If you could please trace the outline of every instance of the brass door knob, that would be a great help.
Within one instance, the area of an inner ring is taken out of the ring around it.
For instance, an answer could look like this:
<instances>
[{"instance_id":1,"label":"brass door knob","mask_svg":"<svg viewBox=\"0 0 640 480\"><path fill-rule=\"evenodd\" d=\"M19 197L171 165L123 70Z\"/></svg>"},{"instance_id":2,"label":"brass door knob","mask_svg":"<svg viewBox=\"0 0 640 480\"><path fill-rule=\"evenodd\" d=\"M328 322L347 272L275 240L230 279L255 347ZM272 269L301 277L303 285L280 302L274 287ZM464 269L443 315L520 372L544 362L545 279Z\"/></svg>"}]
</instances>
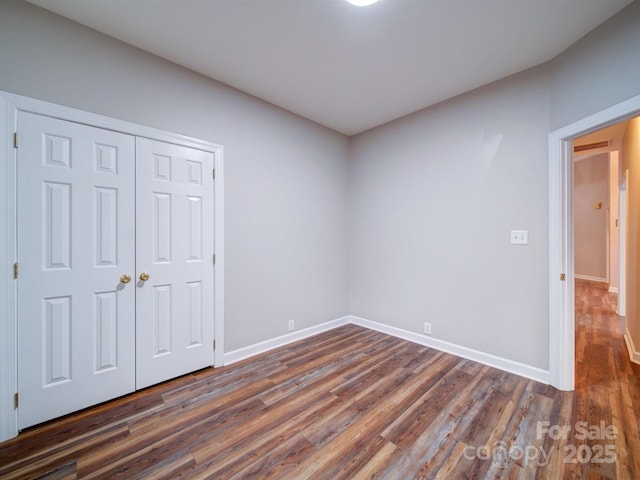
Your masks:
<instances>
[{"instance_id":1,"label":"brass door knob","mask_svg":"<svg viewBox=\"0 0 640 480\"><path fill-rule=\"evenodd\" d=\"M126 284L130 282L131 280L131 275L127 274L123 274L120 278L120 282L124 284Z\"/></svg>"},{"instance_id":2,"label":"brass door knob","mask_svg":"<svg viewBox=\"0 0 640 480\"><path fill-rule=\"evenodd\" d=\"M150 274L146 272L142 272L139 277L141 281L146 281L150 278Z\"/></svg>"}]
</instances>

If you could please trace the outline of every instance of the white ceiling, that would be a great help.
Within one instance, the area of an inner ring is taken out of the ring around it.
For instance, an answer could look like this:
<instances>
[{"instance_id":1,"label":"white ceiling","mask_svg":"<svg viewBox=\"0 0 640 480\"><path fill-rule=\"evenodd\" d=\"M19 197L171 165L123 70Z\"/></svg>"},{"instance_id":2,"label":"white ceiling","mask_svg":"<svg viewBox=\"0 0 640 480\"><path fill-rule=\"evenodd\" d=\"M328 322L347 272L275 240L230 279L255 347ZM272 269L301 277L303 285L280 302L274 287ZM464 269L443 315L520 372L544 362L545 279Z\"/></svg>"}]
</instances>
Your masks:
<instances>
[{"instance_id":1,"label":"white ceiling","mask_svg":"<svg viewBox=\"0 0 640 480\"><path fill-rule=\"evenodd\" d=\"M629 4L633 0L382 0L370 7L355 7L342 0L29 0L30 2L234 87L347 135L353 135L496 80L550 60L598 25Z\"/></svg>"}]
</instances>

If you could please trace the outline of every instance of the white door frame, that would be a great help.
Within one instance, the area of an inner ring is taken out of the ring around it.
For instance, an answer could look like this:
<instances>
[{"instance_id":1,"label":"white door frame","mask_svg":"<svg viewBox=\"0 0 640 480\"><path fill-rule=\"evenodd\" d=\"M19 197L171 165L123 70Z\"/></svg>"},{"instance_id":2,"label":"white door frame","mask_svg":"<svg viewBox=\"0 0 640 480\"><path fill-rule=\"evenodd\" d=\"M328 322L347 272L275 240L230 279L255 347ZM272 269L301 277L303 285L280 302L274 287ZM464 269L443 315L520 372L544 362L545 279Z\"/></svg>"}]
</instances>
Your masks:
<instances>
[{"instance_id":1,"label":"white door frame","mask_svg":"<svg viewBox=\"0 0 640 480\"><path fill-rule=\"evenodd\" d=\"M619 221L619 280L618 301L616 313L620 316L626 316L626 269L627 227L628 195L627 189L628 175L628 168L622 174L618 192L619 198L619 211L618 215Z\"/></svg>"},{"instance_id":2,"label":"white door frame","mask_svg":"<svg viewBox=\"0 0 640 480\"><path fill-rule=\"evenodd\" d=\"M640 114L640 95L630 99L554 131L549 134L548 171L549 181L549 350L550 384L561 390L573 390L575 381L575 341L574 270L573 218L573 161L572 140L581 136L631 118ZM561 281L561 274L566 275L566 281Z\"/></svg>"},{"instance_id":3,"label":"white door frame","mask_svg":"<svg viewBox=\"0 0 640 480\"><path fill-rule=\"evenodd\" d=\"M17 391L17 342L16 287L13 277L13 266L16 261L16 224L17 220L16 203L16 152L13 145L13 134L16 130L18 111L30 112L83 124L207 151L215 154L215 243L216 265L214 275L215 316L214 323L216 343L214 366L223 366L224 358L224 173L223 147L217 144L141 125L0 91L0 366L0 442L17 435L17 411L14 406L14 395Z\"/></svg>"}]
</instances>

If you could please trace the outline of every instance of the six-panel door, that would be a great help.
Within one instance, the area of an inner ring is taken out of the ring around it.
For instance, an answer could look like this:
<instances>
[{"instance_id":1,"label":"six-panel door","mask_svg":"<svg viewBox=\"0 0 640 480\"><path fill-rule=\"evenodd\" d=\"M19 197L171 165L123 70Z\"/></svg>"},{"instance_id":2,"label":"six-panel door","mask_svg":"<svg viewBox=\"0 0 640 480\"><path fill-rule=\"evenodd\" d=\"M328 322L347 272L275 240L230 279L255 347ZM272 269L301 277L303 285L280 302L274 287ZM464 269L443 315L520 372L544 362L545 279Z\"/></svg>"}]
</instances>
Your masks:
<instances>
[{"instance_id":1,"label":"six-panel door","mask_svg":"<svg viewBox=\"0 0 640 480\"><path fill-rule=\"evenodd\" d=\"M18 129L21 139L18 151L18 257L20 268L18 288L18 390L21 398L18 413L20 429L129 393L137 389L213 364L213 183L212 174L214 154L23 112L18 113Z\"/></svg>"},{"instance_id":2,"label":"six-panel door","mask_svg":"<svg viewBox=\"0 0 640 480\"><path fill-rule=\"evenodd\" d=\"M134 189L135 137L28 113L20 112L17 120L21 141L17 156L18 188L18 227L17 246L20 272L18 283L18 345L19 429L134 391L135 386L135 284L121 284L120 276L134 273L135 194Z\"/></svg>"},{"instance_id":3,"label":"six-panel door","mask_svg":"<svg viewBox=\"0 0 640 480\"><path fill-rule=\"evenodd\" d=\"M137 227L136 231L137 295L137 367L136 380L137 388L142 388L213 364L214 313L213 290L214 266L213 262L214 210L213 164L215 159L212 153L142 138L136 140L137 172ZM141 273L148 273L148 280L140 280Z\"/></svg>"}]
</instances>

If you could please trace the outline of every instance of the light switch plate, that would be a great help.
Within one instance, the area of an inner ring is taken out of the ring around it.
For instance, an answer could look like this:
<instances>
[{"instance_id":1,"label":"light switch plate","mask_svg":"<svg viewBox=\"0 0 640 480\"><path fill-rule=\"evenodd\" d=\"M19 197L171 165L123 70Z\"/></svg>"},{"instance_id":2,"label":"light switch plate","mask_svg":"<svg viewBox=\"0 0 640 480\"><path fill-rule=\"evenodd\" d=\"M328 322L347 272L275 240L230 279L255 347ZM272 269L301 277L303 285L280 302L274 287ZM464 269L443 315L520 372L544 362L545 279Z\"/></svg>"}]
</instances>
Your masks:
<instances>
[{"instance_id":1,"label":"light switch plate","mask_svg":"<svg viewBox=\"0 0 640 480\"><path fill-rule=\"evenodd\" d=\"M528 243L528 231L524 230L512 230L510 239L511 237L510 244L527 245Z\"/></svg>"}]
</instances>

